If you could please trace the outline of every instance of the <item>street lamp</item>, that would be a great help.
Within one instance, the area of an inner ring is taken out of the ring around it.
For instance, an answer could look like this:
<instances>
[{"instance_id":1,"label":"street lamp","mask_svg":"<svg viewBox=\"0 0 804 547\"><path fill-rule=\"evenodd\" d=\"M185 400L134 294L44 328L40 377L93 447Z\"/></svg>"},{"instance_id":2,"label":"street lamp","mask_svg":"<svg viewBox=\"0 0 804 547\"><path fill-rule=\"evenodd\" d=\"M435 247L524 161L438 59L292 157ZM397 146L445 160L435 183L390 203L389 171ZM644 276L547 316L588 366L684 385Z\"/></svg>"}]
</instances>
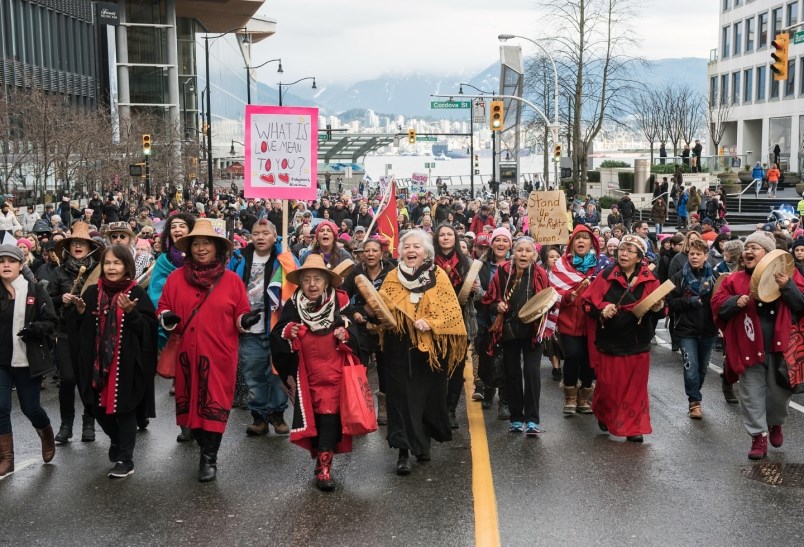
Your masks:
<instances>
[{"instance_id":1,"label":"street lamp","mask_svg":"<svg viewBox=\"0 0 804 547\"><path fill-rule=\"evenodd\" d=\"M277 73L283 73L283 70L281 58L269 60L259 65L253 67L245 66L247 77L247 104L251 104L251 79L250 74L251 70L255 70L264 66L272 62L279 62Z\"/></svg>"},{"instance_id":2,"label":"street lamp","mask_svg":"<svg viewBox=\"0 0 804 547\"><path fill-rule=\"evenodd\" d=\"M236 143L245 146L244 143L240 142L241 141L232 140L231 143L231 147L229 152L230 156L235 156L236 154L236 149L235 151L234 144Z\"/></svg>"},{"instance_id":3,"label":"street lamp","mask_svg":"<svg viewBox=\"0 0 804 547\"><path fill-rule=\"evenodd\" d=\"M192 77L185 79L182 85L184 97L183 98L183 110L184 132L184 139L185 141L189 140L190 133L188 128L187 117L187 105L188 91L187 87L189 83L189 92L193 93L195 90L194 82Z\"/></svg>"},{"instance_id":4,"label":"street lamp","mask_svg":"<svg viewBox=\"0 0 804 547\"><path fill-rule=\"evenodd\" d=\"M534 40L520 35L508 34L499 34L497 40L504 42L510 39L522 39L531 43L541 50L550 61L554 72L554 115L553 126L551 130L554 146L558 144L559 130L559 115L558 96L559 92L558 81L558 74L555 62L551 54L540 44ZM555 173L555 184L557 189L559 184L558 177L558 164L554 165Z\"/></svg>"},{"instance_id":5,"label":"street lamp","mask_svg":"<svg viewBox=\"0 0 804 547\"><path fill-rule=\"evenodd\" d=\"M283 93L282 88L284 87L286 88L291 86L302 81L312 79L313 81L311 89L317 89L315 77L311 76L307 77L301 78L293 82L285 84L280 82L278 83L279 95L279 103L278 101L279 106L283 106Z\"/></svg>"},{"instance_id":6,"label":"street lamp","mask_svg":"<svg viewBox=\"0 0 804 547\"><path fill-rule=\"evenodd\" d=\"M205 43L205 64L206 86L206 106L207 128L207 164L208 186L209 198L212 199L214 194L213 171L212 131L211 122L211 102L210 63L209 48L210 36L206 33L204 37ZM227 34L237 31L244 31L242 41L243 45L251 43L246 27L237 27L212 37L213 41Z\"/></svg>"},{"instance_id":7,"label":"street lamp","mask_svg":"<svg viewBox=\"0 0 804 547\"><path fill-rule=\"evenodd\" d=\"M474 145L474 129L473 108L470 108L470 156L471 160L470 181L470 196L474 198ZM460 83L458 95L463 95L463 86L469 87L483 94L494 95L490 92L485 91L467 83ZM492 158L493 162L492 171L492 179L494 178L494 174L496 171L496 155L495 150L496 132L492 131L493 150L493 154ZM472 105L474 105L474 100L472 100Z\"/></svg>"}]
</instances>

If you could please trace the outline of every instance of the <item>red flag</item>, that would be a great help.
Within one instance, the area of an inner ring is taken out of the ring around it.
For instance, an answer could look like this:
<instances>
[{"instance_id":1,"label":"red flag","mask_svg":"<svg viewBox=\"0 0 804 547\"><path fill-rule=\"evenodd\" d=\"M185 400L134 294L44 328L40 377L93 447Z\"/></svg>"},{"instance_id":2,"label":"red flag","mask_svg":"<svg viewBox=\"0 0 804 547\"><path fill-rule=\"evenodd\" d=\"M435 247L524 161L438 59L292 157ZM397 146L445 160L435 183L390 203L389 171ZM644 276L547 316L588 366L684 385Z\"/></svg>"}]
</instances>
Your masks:
<instances>
[{"instance_id":1,"label":"red flag","mask_svg":"<svg viewBox=\"0 0 804 547\"><path fill-rule=\"evenodd\" d=\"M389 189L390 195L388 201L383 209L377 214L376 223L378 234L386 239L389 243L389 250L394 258L399 258L399 231L397 219L398 219L396 204L395 184L393 181Z\"/></svg>"}]
</instances>

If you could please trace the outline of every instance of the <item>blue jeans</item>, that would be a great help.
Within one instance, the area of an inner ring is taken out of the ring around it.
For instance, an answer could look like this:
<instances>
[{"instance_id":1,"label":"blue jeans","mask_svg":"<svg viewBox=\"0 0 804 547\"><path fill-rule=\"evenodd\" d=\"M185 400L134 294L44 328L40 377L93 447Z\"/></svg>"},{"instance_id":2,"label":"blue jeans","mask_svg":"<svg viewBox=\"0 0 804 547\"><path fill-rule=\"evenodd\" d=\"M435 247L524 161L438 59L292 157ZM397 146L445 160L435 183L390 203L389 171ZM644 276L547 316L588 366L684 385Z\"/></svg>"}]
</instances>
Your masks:
<instances>
[{"instance_id":1,"label":"blue jeans","mask_svg":"<svg viewBox=\"0 0 804 547\"><path fill-rule=\"evenodd\" d=\"M1 366L0 371L0 436L12 433L11 417L12 399L12 385L16 386L20 409L36 429L43 429L51 423L45 411L41 406L40 401L41 377L30 378L30 371L28 367L11 367Z\"/></svg>"},{"instance_id":2,"label":"blue jeans","mask_svg":"<svg viewBox=\"0 0 804 547\"><path fill-rule=\"evenodd\" d=\"M269 333L251 334L240 334L239 343L239 363L249 390L249 399L248 406L253 418L267 421L270 414L277 412L282 413L288 407L288 398L277 375L272 372L270 361Z\"/></svg>"},{"instance_id":3,"label":"blue jeans","mask_svg":"<svg viewBox=\"0 0 804 547\"><path fill-rule=\"evenodd\" d=\"M717 336L708 336L699 338L683 337L679 337L679 344L684 366L684 380L686 393L690 402L702 400L701 388L703 384L708 369L710 356Z\"/></svg>"}]
</instances>

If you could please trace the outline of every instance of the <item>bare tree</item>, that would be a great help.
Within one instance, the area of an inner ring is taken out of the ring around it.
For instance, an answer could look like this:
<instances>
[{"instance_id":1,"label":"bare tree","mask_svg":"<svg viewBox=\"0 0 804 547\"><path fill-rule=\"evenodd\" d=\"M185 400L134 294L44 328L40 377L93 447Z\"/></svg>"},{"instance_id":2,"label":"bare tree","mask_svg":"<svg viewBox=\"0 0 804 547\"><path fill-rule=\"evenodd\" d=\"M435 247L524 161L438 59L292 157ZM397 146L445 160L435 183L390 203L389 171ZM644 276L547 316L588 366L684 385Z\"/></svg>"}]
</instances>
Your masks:
<instances>
[{"instance_id":1,"label":"bare tree","mask_svg":"<svg viewBox=\"0 0 804 547\"><path fill-rule=\"evenodd\" d=\"M525 73L529 76L525 80L525 93L547 115L555 109L553 105L555 94L552 64L546 57L540 56L528 62ZM543 117L528 109L529 117L524 123L526 130L526 144L534 150L541 147L543 158L543 176L545 183L549 180L551 155L550 144L551 133Z\"/></svg>"},{"instance_id":2,"label":"bare tree","mask_svg":"<svg viewBox=\"0 0 804 547\"><path fill-rule=\"evenodd\" d=\"M662 125L662 118L664 110L661 95L652 90L647 87L642 87L633 98L632 105L632 113L639 127L649 144L650 152L650 165L653 165L654 155L654 143L660 138Z\"/></svg>"},{"instance_id":3,"label":"bare tree","mask_svg":"<svg viewBox=\"0 0 804 547\"><path fill-rule=\"evenodd\" d=\"M631 22L638 10L636 0L550 0L547 4L551 13L552 25L557 31L551 39L560 52L559 61L566 78L572 81L572 109L573 115L571 127L572 139L571 155L576 178L580 184L580 192L585 194L589 154L592 143L606 121L621 124L622 105L626 95L636 86L632 71L644 61L627 53L638 46L634 38Z\"/></svg>"},{"instance_id":4,"label":"bare tree","mask_svg":"<svg viewBox=\"0 0 804 547\"><path fill-rule=\"evenodd\" d=\"M705 122L705 104L706 98L697 92L691 91L685 97L683 102L681 116L682 114L682 138L686 144L690 144L698 134Z\"/></svg>"},{"instance_id":5,"label":"bare tree","mask_svg":"<svg viewBox=\"0 0 804 547\"><path fill-rule=\"evenodd\" d=\"M4 95L0 104L0 192L7 193L12 189L10 183L19 173L19 179L25 186L25 178L21 175L23 167L27 162L30 151L21 138L24 126L26 102L23 93L6 85L4 89Z\"/></svg>"},{"instance_id":6,"label":"bare tree","mask_svg":"<svg viewBox=\"0 0 804 547\"><path fill-rule=\"evenodd\" d=\"M730 122L733 112L733 107L731 102L727 96L722 96L718 93L710 101L707 115L709 135L715 150L718 150L720 142L722 141L728 122Z\"/></svg>"}]
</instances>

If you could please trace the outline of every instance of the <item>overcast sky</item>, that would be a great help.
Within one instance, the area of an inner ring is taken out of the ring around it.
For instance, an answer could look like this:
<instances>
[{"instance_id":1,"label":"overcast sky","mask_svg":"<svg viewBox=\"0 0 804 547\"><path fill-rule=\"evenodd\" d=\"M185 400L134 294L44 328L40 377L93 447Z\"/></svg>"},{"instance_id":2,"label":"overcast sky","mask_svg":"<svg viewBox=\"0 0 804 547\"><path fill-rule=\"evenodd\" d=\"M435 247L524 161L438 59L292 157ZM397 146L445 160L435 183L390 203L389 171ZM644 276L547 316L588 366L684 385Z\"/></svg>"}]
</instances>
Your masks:
<instances>
[{"instance_id":1,"label":"overcast sky","mask_svg":"<svg viewBox=\"0 0 804 547\"><path fill-rule=\"evenodd\" d=\"M404 0L396 2L373 0L268 0L258 13L278 22L276 35L254 46L252 52L254 65L271 58L281 57L284 65L283 82L314 75L321 86L330 83L351 83L388 74L423 72L439 74L470 73L482 70L499 59L498 33L520 34L535 39L545 35L543 0ZM649 59L680 57L708 58L710 49L717 47L719 0L641 0L642 11L634 21L642 44L642 55ZM279 80L270 65L260 70L259 79L272 86ZM535 48L524 41L523 46L526 55L535 52Z\"/></svg>"}]
</instances>

